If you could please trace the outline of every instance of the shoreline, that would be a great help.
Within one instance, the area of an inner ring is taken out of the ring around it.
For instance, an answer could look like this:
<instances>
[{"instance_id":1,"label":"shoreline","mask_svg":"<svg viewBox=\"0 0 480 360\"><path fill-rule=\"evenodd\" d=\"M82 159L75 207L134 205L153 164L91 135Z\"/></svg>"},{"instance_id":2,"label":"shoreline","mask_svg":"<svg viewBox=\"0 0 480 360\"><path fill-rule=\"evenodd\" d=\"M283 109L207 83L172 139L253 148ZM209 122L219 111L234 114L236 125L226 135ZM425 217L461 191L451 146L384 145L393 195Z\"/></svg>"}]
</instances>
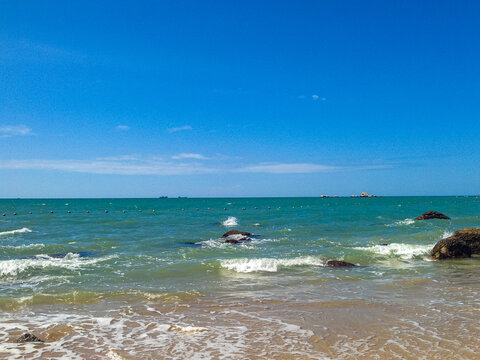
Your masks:
<instances>
[{"instance_id":1,"label":"shoreline","mask_svg":"<svg viewBox=\"0 0 480 360\"><path fill-rule=\"evenodd\" d=\"M51 356L55 354L83 358L99 359L104 358L127 359L135 357L170 359L191 356L202 358L258 359L267 357L273 359L369 359L373 357L387 359L397 356L407 359L412 359L427 356L435 358L474 358L480 347L477 340L480 330L477 325L480 320L479 302L471 296L480 292L480 286L473 282L480 272L480 268L476 267L468 272L467 280L457 284L450 283L463 271L455 270L430 280L426 279L416 281L405 279L393 284L384 283L381 279L353 281L340 288L337 282L314 283L297 289L304 294L310 294L310 299L282 298L280 288L275 296L262 294L254 300L247 292L244 296L225 296L199 295L189 299L166 301L161 298L132 302L106 299L95 304L41 305L7 313L1 326L0 355L15 358L14 354ZM44 344L12 344L12 340L22 334L26 329L45 340ZM370 299L359 296L345 297L352 286L356 288L369 287ZM389 292L390 301L382 301L374 295ZM459 295L457 285L469 286L469 290ZM463 305L457 302L463 298Z\"/></svg>"}]
</instances>

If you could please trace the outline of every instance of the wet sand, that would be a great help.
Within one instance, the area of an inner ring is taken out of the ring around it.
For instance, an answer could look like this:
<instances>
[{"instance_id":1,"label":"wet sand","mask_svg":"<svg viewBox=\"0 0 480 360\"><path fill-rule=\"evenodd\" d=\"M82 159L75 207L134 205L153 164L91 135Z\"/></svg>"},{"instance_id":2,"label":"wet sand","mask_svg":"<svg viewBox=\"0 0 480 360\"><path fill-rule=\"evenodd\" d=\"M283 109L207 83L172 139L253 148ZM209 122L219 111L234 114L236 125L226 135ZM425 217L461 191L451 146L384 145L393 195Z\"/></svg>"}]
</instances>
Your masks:
<instances>
[{"instance_id":1,"label":"wet sand","mask_svg":"<svg viewBox=\"0 0 480 360\"><path fill-rule=\"evenodd\" d=\"M480 304L478 298L480 286L470 280L479 270L470 269L467 276L461 276L462 268L438 279L400 280L395 283L348 281L300 285L298 297L281 297L282 289L260 297L228 296L213 297L205 294L183 298L166 298L152 296L149 300L115 299L111 301L102 300L93 304L65 304L29 306L12 312L6 312L0 327L0 357L7 358L132 359L299 359L478 359L480 350ZM13 340L28 330L45 340L46 344L14 344ZM349 288L356 297L341 299ZM365 298L364 293L374 294L370 299Z\"/></svg>"}]
</instances>

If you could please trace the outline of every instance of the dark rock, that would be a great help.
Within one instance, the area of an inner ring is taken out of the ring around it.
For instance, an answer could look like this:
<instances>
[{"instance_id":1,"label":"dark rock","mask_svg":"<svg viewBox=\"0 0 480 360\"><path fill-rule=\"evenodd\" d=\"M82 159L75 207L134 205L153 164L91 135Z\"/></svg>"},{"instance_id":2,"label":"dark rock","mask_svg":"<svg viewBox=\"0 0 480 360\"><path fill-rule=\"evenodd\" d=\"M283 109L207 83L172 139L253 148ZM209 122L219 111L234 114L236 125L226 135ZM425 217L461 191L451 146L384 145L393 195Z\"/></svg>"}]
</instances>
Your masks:
<instances>
[{"instance_id":1,"label":"dark rock","mask_svg":"<svg viewBox=\"0 0 480 360\"><path fill-rule=\"evenodd\" d=\"M435 259L464 258L469 257L473 254L480 254L480 229L476 228L465 228L454 232L453 236L440 240L431 251L431 256Z\"/></svg>"},{"instance_id":2,"label":"dark rock","mask_svg":"<svg viewBox=\"0 0 480 360\"><path fill-rule=\"evenodd\" d=\"M14 343L21 343L34 342L38 342L43 343L45 342L34 335L29 333L26 333L24 334L15 340L14 339Z\"/></svg>"},{"instance_id":3,"label":"dark rock","mask_svg":"<svg viewBox=\"0 0 480 360\"><path fill-rule=\"evenodd\" d=\"M476 228L465 228L455 231L452 237L456 237L454 238L462 240L471 248L473 254L480 254L480 229Z\"/></svg>"},{"instance_id":4,"label":"dark rock","mask_svg":"<svg viewBox=\"0 0 480 360\"><path fill-rule=\"evenodd\" d=\"M222 238L224 238L228 237L232 235L242 235L248 237L252 236L252 234L248 232L246 232L235 230L231 230L222 235Z\"/></svg>"},{"instance_id":5,"label":"dark rock","mask_svg":"<svg viewBox=\"0 0 480 360\"><path fill-rule=\"evenodd\" d=\"M222 235L222 238L226 238L225 243L238 244L238 243L251 240L252 234L248 232L246 232L235 230L231 230Z\"/></svg>"},{"instance_id":6,"label":"dark rock","mask_svg":"<svg viewBox=\"0 0 480 360\"><path fill-rule=\"evenodd\" d=\"M415 220L419 220L438 219L450 219L449 217L439 212L433 211L428 211L423 214L413 219Z\"/></svg>"},{"instance_id":7,"label":"dark rock","mask_svg":"<svg viewBox=\"0 0 480 360\"><path fill-rule=\"evenodd\" d=\"M470 257L472 253L472 249L462 240L456 238L452 236L448 238L440 240L434 247L431 251L431 256L435 259L439 260L453 258L461 258Z\"/></svg>"},{"instance_id":8,"label":"dark rock","mask_svg":"<svg viewBox=\"0 0 480 360\"><path fill-rule=\"evenodd\" d=\"M325 266L330 267L352 267L357 266L353 264L348 262L337 260L328 260L325 265Z\"/></svg>"},{"instance_id":9,"label":"dark rock","mask_svg":"<svg viewBox=\"0 0 480 360\"><path fill-rule=\"evenodd\" d=\"M251 239L247 237L236 237L234 238L227 238L225 241L225 243L237 244L241 242L248 241Z\"/></svg>"}]
</instances>

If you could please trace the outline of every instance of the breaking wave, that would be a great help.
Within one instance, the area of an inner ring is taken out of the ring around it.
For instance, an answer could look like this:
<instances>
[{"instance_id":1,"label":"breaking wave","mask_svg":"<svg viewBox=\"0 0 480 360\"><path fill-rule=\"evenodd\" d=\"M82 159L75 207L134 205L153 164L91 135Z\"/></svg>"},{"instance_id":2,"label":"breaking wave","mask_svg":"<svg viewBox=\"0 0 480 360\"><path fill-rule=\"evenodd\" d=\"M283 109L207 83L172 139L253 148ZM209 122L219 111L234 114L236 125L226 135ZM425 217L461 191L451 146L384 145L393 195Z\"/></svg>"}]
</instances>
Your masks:
<instances>
[{"instance_id":1,"label":"breaking wave","mask_svg":"<svg viewBox=\"0 0 480 360\"><path fill-rule=\"evenodd\" d=\"M226 220L220 223L222 225L227 227L236 226L238 225L238 221L236 217L230 216L226 219Z\"/></svg>"},{"instance_id":2,"label":"breaking wave","mask_svg":"<svg viewBox=\"0 0 480 360\"><path fill-rule=\"evenodd\" d=\"M400 244L402 243L394 243L387 245L376 245L368 247L356 247L353 249L371 252L378 255L398 257L403 260L407 260L419 257L427 256L431 249L433 248L434 244L426 245Z\"/></svg>"},{"instance_id":3,"label":"breaking wave","mask_svg":"<svg viewBox=\"0 0 480 360\"><path fill-rule=\"evenodd\" d=\"M0 232L0 236L5 235L11 235L23 233L29 233L33 231L25 227L24 228L8 231Z\"/></svg>"},{"instance_id":4,"label":"breaking wave","mask_svg":"<svg viewBox=\"0 0 480 360\"><path fill-rule=\"evenodd\" d=\"M281 268L285 268L299 266L324 266L324 261L317 257L307 256L305 257L300 257L288 259L262 258L250 259L246 258L238 259L225 259L220 261L221 267L241 273L260 272L276 272Z\"/></svg>"},{"instance_id":5,"label":"breaking wave","mask_svg":"<svg viewBox=\"0 0 480 360\"><path fill-rule=\"evenodd\" d=\"M46 255L37 255L31 258L6 260L4 261L0 261L0 276L5 277L14 277L29 270L35 269L58 268L62 268L71 270L75 270L100 262L106 261L116 256L114 255L106 257L89 259L82 257L79 254L69 253L62 257L53 257Z\"/></svg>"}]
</instances>

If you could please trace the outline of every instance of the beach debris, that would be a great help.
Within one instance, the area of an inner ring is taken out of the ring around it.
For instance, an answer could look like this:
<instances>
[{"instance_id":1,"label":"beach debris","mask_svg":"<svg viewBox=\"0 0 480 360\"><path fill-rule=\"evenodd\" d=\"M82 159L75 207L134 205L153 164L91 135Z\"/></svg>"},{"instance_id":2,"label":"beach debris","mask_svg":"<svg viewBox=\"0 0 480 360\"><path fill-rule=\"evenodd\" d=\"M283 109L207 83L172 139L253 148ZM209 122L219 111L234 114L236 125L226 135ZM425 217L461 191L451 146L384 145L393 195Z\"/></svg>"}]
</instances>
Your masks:
<instances>
[{"instance_id":1,"label":"beach debris","mask_svg":"<svg viewBox=\"0 0 480 360\"><path fill-rule=\"evenodd\" d=\"M326 267L354 267L357 266L351 263L339 260L328 260L325 264Z\"/></svg>"},{"instance_id":2,"label":"beach debris","mask_svg":"<svg viewBox=\"0 0 480 360\"><path fill-rule=\"evenodd\" d=\"M230 230L226 232L226 233L222 235L222 238L226 238L225 243L231 243L236 244L241 242L250 240L252 236L252 234L248 232L241 231L235 230Z\"/></svg>"},{"instance_id":3,"label":"beach debris","mask_svg":"<svg viewBox=\"0 0 480 360\"><path fill-rule=\"evenodd\" d=\"M413 219L416 220L420 220L439 219L449 219L451 218L439 212L435 211L427 211L421 215Z\"/></svg>"},{"instance_id":4,"label":"beach debris","mask_svg":"<svg viewBox=\"0 0 480 360\"><path fill-rule=\"evenodd\" d=\"M34 335L29 333L26 333L24 334L12 342L17 343L22 343L33 342L37 342L44 343L44 341Z\"/></svg>"},{"instance_id":5,"label":"beach debris","mask_svg":"<svg viewBox=\"0 0 480 360\"><path fill-rule=\"evenodd\" d=\"M434 246L430 253L433 258L438 260L454 258L462 258L469 257L473 254L480 254L480 229L476 228L464 228L454 232L452 236L441 240Z\"/></svg>"}]
</instances>

